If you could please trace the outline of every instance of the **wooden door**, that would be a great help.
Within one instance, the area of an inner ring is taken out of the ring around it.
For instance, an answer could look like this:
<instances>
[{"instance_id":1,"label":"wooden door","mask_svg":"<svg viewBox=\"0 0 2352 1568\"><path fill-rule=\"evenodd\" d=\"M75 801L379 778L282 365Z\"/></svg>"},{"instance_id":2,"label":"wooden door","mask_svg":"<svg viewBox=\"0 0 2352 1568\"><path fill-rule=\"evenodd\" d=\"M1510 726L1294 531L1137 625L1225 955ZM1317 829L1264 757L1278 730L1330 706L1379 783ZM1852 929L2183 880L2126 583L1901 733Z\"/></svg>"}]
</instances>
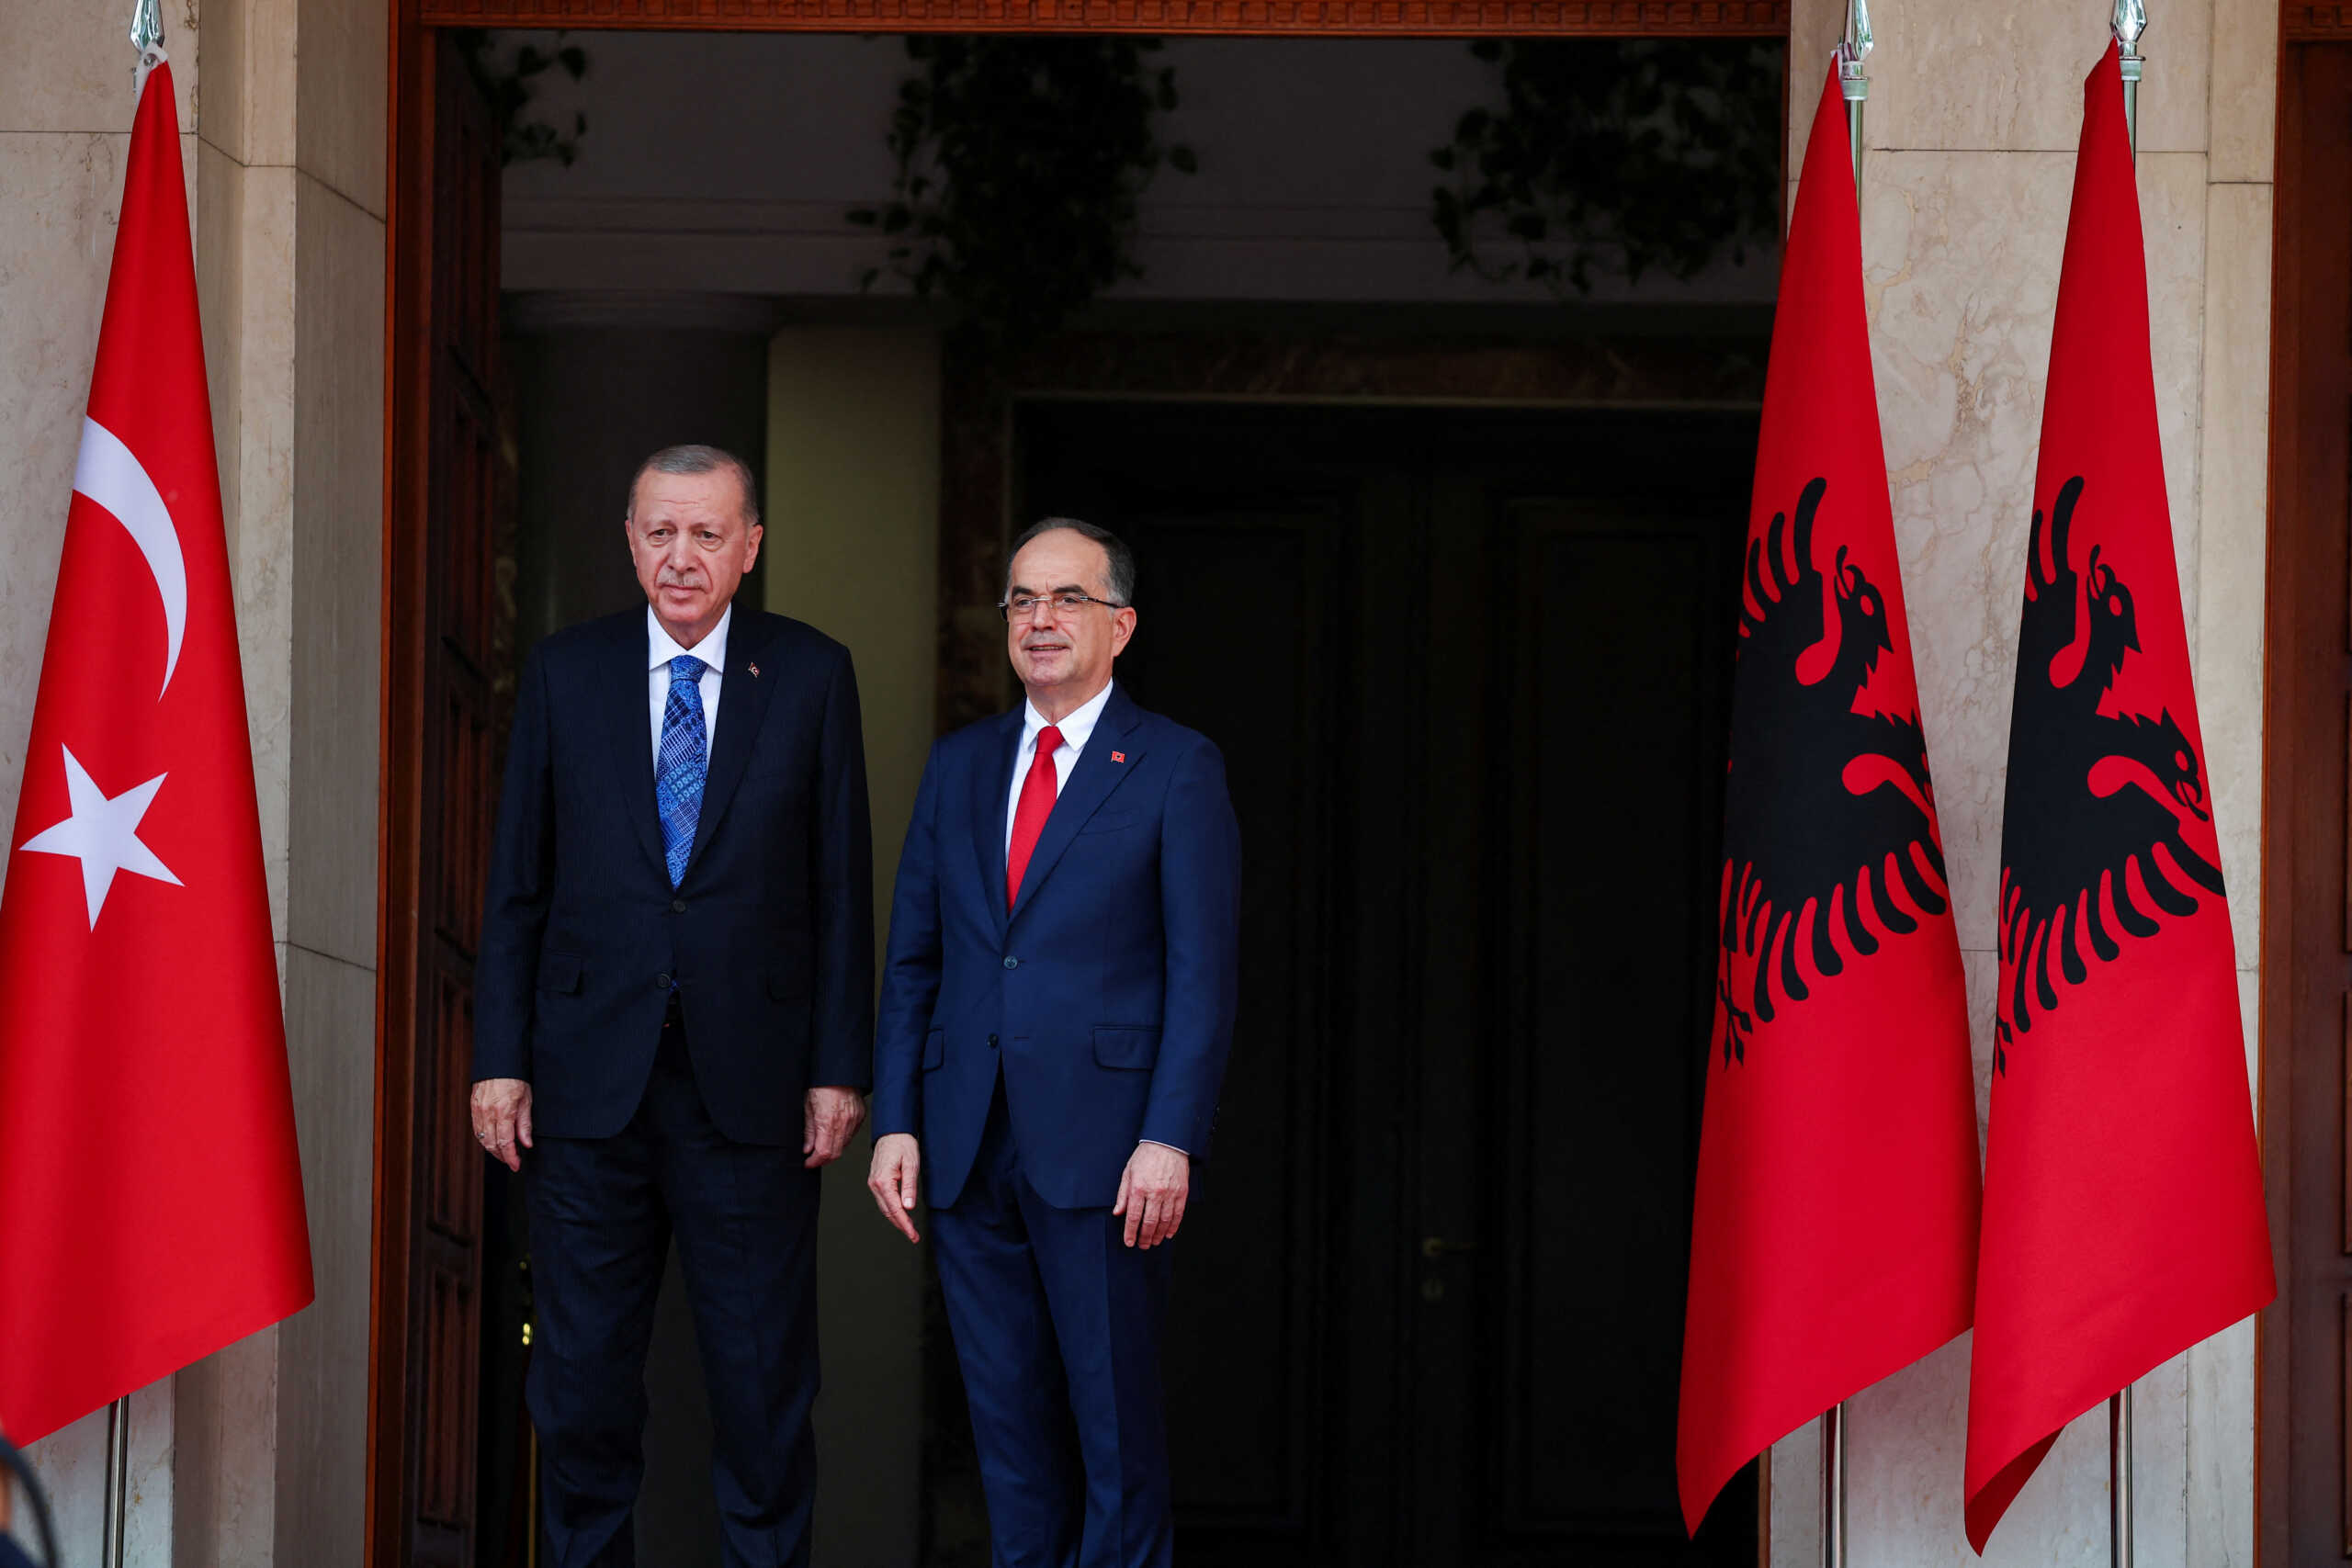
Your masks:
<instances>
[{"instance_id":1,"label":"wooden door","mask_svg":"<svg viewBox=\"0 0 2352 1568\"><path fill-rule=\"evenodd\" d=\"M2352 717L2352 42L2290 44L2282 57L2275 311L2269 671L2266 749L2263 1136L2274 1241L2283 1253L2280 1298L2261 1322L2260 1561L2270 1568L2314 1568L2352 1559L2352 882L2347 882L2347 760Z\"/></svg>"},{"instance_id":2,"label":"wooden door","mask_svg":"<svg viewBox=\"0 0 2352 1568\"><path fill-rule=\"evenodd\" d=\"M432 138L396 171L396 190L414 202L403 220L430 227L416 272L394 277L411 333L395 340L388 561L395 615L387 646L388 722L413 725L413 749L388 748L379 1149L378 1280L370 1474L373 1562L460 1568L474 1562L482 1159L469 1131L472 985L494 799L494 689L500 615L492 589L493 536L503 481L495 400L500 157L490 109L447 35L426 35L431 65L408 78L432 103Z\"/></svg>"},{"instance_id":3,"label":"wooden door","mask_svg":"<svg viewBox=\"0 0 2352 1568\"><path fill-rule=\"evenodd\" d=\"M1244 835L1243 1003L1217 1136L1179 1260L1167 1364L1182 1556L1192 1563L1708 1564L1755 1561L1754 1489L1726 1500L1699 1547L1682 1540L1671 1468L1679 1336L1702 1073L1732 598L1755 431L1752 415L1058 404L1024 412L1022 513L1092 516L1127 534L1141 557L1138 633L1120 671L1141 703L1205 730L1223 749Z\"/></svg>"}]
</instances>

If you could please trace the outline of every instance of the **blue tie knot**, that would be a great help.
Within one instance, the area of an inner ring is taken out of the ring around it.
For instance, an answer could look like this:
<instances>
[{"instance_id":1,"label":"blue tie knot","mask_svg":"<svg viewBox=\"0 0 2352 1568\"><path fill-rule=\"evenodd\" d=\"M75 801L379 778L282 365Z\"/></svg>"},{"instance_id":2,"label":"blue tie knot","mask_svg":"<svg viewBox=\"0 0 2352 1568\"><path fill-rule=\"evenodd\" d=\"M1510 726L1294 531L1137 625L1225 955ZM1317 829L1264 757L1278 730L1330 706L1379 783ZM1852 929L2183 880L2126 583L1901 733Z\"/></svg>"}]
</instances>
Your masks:
<instances>
[{"instance_id":1,"label":"blue tie knot","mask_svg":"<svg viewBox=\"0 0 2352 1568\"><path fill-rule=\"evenodd\" d=\"M707 668L705 662L693 655L681 654L670 660L670 670L673 685L697 684Z\"/></svg>"}]
</instances>

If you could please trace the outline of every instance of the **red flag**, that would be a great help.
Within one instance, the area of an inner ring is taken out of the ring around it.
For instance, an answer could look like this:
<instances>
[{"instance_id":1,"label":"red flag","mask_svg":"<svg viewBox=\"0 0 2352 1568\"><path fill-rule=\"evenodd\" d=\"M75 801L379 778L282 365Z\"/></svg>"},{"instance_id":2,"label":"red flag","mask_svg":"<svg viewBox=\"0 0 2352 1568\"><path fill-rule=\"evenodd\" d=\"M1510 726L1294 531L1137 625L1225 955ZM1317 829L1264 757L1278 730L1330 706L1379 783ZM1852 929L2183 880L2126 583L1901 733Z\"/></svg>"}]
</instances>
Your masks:
<instances>
[{"instance_id":1,"label":"red flag","mask_svg":"<svg viewBox=\"0 0 2352 1568\"><path fill-rule=\"evenodd\" d=\"M31 1440L303 1307L313 1291L228 560L220 502L171 74L166 64L151 73L135 116L121 214L0 912L0 1420L17 1441Z\"/></svg>"},{"instance_id":2,"label":"red flag","mask_svg":"<svg viewBox=\"0 0 2352 1568\"><path fill-rule=\"evenodd\" d=\"M2053 331L2012 716L2000 894L1999 995L1965 1469L1967 1534L1979 1550L2063 1425L2199 1340L2261 1308L2275 1293L2244 1047L2232 935L2192 684L2161 459L2142 232L2116 50L2086 80L2085 115Z\"/></svg>"},{"instance_id":3,"label":"red flag","mask_svg":"<svg viewBox=\"0 0 2352 1568\"><path fill-rule=\"evenodd\" d=\"M1719 931L1722 951L1696 1194L1677 1457L1685 1518L1693 1531L1723 1484L1752 1456L1806 1420L1968 1328L1978 1211L1976 1131L1963 986L1917 701L1870 359L1849 132L1834 65L1817 111L1785 249L1765 397L1740 615Z\"/></svg>"}]
</instances>

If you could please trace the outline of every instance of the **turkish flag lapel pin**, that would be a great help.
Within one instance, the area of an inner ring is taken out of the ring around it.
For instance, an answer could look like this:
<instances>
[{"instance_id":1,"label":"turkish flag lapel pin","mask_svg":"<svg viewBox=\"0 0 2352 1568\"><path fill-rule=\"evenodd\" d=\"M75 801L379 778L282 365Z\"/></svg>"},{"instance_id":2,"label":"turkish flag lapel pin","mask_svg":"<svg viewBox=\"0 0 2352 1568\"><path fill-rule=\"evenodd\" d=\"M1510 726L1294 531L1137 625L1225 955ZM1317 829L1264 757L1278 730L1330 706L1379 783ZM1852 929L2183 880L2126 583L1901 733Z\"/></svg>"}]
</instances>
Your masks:
<instances>
[{"instance_id":1,"label":"turkish flag lapel pin","mask_svg":"<svg viewBox=\"0 0 2352 1568\"><path fill-rule=\"evenodd\" d=\"M1114 763L1123 763L1126 761L1125 752L1114 750L1111 753Z\"/></svg>"}]
</instances>

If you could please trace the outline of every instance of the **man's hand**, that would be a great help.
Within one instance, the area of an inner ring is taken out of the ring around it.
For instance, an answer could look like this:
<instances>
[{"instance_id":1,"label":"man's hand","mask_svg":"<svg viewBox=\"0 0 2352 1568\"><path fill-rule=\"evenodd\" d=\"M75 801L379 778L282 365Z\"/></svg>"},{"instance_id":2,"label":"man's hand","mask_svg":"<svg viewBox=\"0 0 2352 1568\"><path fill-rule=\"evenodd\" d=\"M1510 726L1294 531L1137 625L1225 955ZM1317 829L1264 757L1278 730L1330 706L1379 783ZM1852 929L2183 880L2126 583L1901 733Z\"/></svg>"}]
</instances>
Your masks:
<instances>
[{"instance_id":1,"label":"man's hand","mask_svg":"<svg viewBox=\"0 0 2352 1568\"><path fill-rule=\"evenodd\" d=\"M853 1134L863 1122L865 1114L863 1096L855 1089L839 1087L815 1087L807 1090L804 1139L805 1168L814 1169L833 1162L844 1152Z\"/></svg>"},{"instance_id":2,"label":"man's hand","mask_svg":"<svg viewBox=\"0 0 2352 1568\"><path fill-rule=\"evenodd\" d=\"M867 1185L884 1218L913 1243L921 1239L910 1218L918 1200L921 1160L918 1139L910 1134L893 1134L876 1139Z\"/></svg>"},{"instance_id":3,"label":"man's hand","mask_svg":"<svg viewBox=\"0 0 2352 1568\"><path fill-rule=\"evenodd\" d=\"M1125 1217L1125 1240L1127 1246L1148 1248L1174 1237L1181 1224L1189 1191L1189 1156L1165 1145L1140 1142L1124 1171L1113 1214Z\"/></svg>"},{"instance_id":4,"label":"man's hand","mask_svg":"<svg viewBox=\"0 0 2352 1568\"><path fill-rule=\"evenodd\" d=\"M528 1081L517 1078L489 1078L474 1083L471 1098L471 1118L475 1134L486 1152L519 1174L521 1162L519 1149L533 1146L532 1089Z\"/></svg>"}]
</instances>

